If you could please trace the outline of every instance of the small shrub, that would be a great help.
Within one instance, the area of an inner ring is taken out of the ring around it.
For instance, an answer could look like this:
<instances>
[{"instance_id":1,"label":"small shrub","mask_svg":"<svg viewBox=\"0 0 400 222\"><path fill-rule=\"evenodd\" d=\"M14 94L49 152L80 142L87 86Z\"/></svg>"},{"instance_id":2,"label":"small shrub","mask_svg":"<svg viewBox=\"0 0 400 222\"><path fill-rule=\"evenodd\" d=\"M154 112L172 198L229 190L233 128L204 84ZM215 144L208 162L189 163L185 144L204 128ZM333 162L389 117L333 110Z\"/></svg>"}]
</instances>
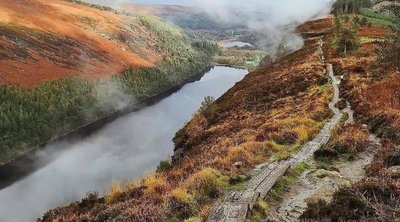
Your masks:
<instances>
[{"instance_id":1,"label":"small shrub","mask_svg":"<svg viewBox=\"0 0 400 222\"><path fill-rule=\"evenodd\" d=\"M304 220L308 219L315 220L317 219L322 220L328 218L335 221L360 220L363 215L363 213L366 209L367 205L358 197L355 194L351 189L347 188L343 188L336 192L333 197L334 201L331 203L327 203L322 200L318 200L313 203L308 203L308 210L300 218Z\"/></svg>"},{"instance_id":2,"label":"small shrub","mask_svg":"<svg viewBox=\"0 0 400 222\"><path fill-rule=\"evenodd\" d=\"M211 96L206 96L203 101L202 101L200 109L199 107L199 112L203 114L205 114L207 110L207 108L208 110L215 101L215 98Z\"/></svg>"},{"instance_id":3,"label":"small shrub","mask_svg":"<svg viewBox=\"0 0 400 222\"><path fill-rule=\"evenodd\" d=\"M171 194L167 199L167 204L166 208L169 213L174 217L181 221L194 215L195 211L195 208L194 197L185 190L186 189L180 188L176 188L178 189L173 190Z\"/></svg>"},{"instance_id":4,"label":"small shrub","mask_svg":"<svg viewBox=\"0 0 400 222\"><path fill-rule=\"evenodd\" d=\"M359 24L361 20L360 19L358 16L356 16L353 18L353 22L356 24Z\"/></svg>"},{"instance_id":5,"label":"small shrub","mask_svg":"<svg viewBox=\"0 0 400 222\"><path fill-rule=\"evenodd\" d=\"M85 212L91 209L96 203L100 202L99 200L98 193L96 192L92 193L87 193L85 198L79 203L78 202L78 207L80 212Z\"/></svg>"},{"instance_id":6,"label":"small shrub","mask_svg":"<svg viewBox=\"0 0 400 222\"><path fill-rule=\"evenodd\" d=\"M369 24L369 20L365 17L363 17L360 22L360 25L363 26L367 26Z\"/></svg>"},{"instance_id":7,"label":"small shrub","mask_svg":"<svg viewBox=\"0 0 400 222\"><path fill-rule=\"evenodd\" d=\"M234 185L242 183L249 180L250 179L249 176L242 175L238 175L236 176L230 177L229 179L229 183L230 185Z\"/></svg>"},{"instance_id":8,"label":"small shrub","mask_svg":"<svg viewBox=\"0 0 400 222\"><path fill-rule=\"evenodd\" d=\"M386 166L390 167L395 166L399 166L400 164L400 148L396 148L386 159Z\"/></svg>"},{"instance_id":9,"label":"small shrub","mask_svg":"<svg viewBox=\"0 0 400 222\"><path fill-rule=\"evenodd\" d=\"M171 162L168 160L163 160L161 161L160 162L158 166L157 165L156 172L159 173L164 172L170 169L172 166Z\"/></svg>"},{"instance_id":10,"label":"small shrub","mask_svg":"<svg viewBox=\"0 0 400 222\"><path fill-rule=\"evenodd\" d=\"M294 131L282 131L284 132L275 133L271 136L274 141L278 144L283 145L290 145L294 144L297 140L298 138L298 134Z\"/></svg>"},{"instance_id":11,"label":"small shrub","mask_svg":"<svg viewBox=\"0 0 400 222\"><path fill-rule=\"evenodd\" d=\"M351 155L348 157L352 158L359 153L365 151L367 147L371 146L371 143L369 139L369 132L365 129L364 129L358 124L350 124L341 127L334 131L331 139L326 146L322 148L315 153L315 157L320 158L318 159L325 158L336 158L342 155Z\"/></svg>"},{"instance_id":12,"label":"small shrub","mask_svg":"<svg viewBox=\"0 0 400 222\"><path fill-rule=\"evenodd\" d=\"M339 189L333 196L332 202L328 203L322 200L308 203L308 208L300 218L307 221L311 220L326 221L394 221L400 217L400 211L398 210L400 194L393 181L382 178L371 178L362 181L352 186Z\"/></svg>"},{"instance_id":13,"label":"small shrub","mask_svg":"<svg viewBox=\"0 0 400 222\"><path fill-rule=\"evenodd\" d=\"M218 198L223 192L223 188L227 186L226 182L222 181L222 176L220 172L211 168L206 168L190 176L186 184L187 189L189 193L193 195L196 200L199 204L203 204L209 202L210 200Z\"/></svg>"}]
</instances>

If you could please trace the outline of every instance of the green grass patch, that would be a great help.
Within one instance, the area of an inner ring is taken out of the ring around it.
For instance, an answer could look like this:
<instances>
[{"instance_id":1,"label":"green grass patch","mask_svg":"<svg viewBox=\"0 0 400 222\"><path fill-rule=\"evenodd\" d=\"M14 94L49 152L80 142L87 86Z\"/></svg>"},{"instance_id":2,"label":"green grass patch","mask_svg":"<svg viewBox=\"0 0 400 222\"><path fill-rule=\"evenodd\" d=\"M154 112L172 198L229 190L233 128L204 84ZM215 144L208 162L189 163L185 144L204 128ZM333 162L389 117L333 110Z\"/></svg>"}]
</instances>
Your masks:
<instances>
[{"instance_id":1,"label":"green grass patch","mask_svg":"<svg viewBox=\"0 0 400 222\"><path fill-rule=\"evenodd\" d=\"M249 218L246 219L245 222L260 222L264 221L264 219L268 214L269 208L268 203L262 200L259 200L254 207L252 212Z\"/></svg>"},{"instance_id":2,"label":"green grass patch","mask_svg":"<svg viewBox=\"0 0 400 222\"><path fill-rule=\"evenodd\" d=\"M360 14L370 18L374 18L378 19L391 21L393 18L393 16L392 15L388 13L384 13L378 12L374 10L371 8L361 8L359 11Z\"/></svg>"},{"instance_id":3,"label":"green grass patch","mask_svg":"<svg viewBox=\"0 0 400 222\"><path fill-rule=\"evenodd\" d=\"M270 206L275 205L281 201L284 196L285 193L289 190L290 186L294 184L297 180L300 175L306 170L310 168L310 167L307 163L303 162L304 163L300 163L293 168L289 169L285 176L284 176L280 179L278 181L274 186L265 199Z\"/></svg>"},{"instance_id":4,"label":"green grass patch","mask_svg":"<svg viewBox=\"0 0 400 222\"><path fill-rule=\"evenodd\" d=\"M373 25L383 27L389 27L393 25L392 20L393 22L393 17L391 14L387 13L376 12L376 11L370 8L363 8L359 10L359 12L362 16L367 17L369 22Z\"/></svg>"},{"instance_id":5,"label":"green grass patch","mask_svg":"<svg viewBox=\"0 0 400 222\"><path fill-rule=\"evenodd\" d=\"M230 178L229 177L229 182L226 187L225 190L228 192L243 190L247 183L251 178L250 176L240 175L236 176L234 176Z\"/></svg>"},{"instance_id":6,"label":"green grass patch","mask_svg":"<svg viewBox=\"0 0 400 222\"><path fill-rule=\"evenodd\" d=\"M307 163L303 162L298 164L293 168L289 169L285 176L278 180L278 181L274 186L265 199L266 200L259 200L254 207L249 218L246 219L246 222L258 222L265 221L265 217L267 216L269 212L271 207L279 203L283 198L286 192L289 190L290 186L294 184L303 172L310 168L310 167Z\"/></svg>"}]
</instances>

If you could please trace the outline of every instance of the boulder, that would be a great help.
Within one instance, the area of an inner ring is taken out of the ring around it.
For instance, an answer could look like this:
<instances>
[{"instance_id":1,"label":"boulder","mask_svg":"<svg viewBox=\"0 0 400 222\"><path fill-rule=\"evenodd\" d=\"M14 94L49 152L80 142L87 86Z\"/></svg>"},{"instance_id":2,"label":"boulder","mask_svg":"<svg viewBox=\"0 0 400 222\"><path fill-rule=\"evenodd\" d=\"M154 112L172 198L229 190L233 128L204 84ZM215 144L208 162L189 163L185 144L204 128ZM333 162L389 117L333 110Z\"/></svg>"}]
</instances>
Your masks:
<instances>
[{"instance_id":1,"label":"boulder","mask_svg":"<svg viewBox=\"0 0 400 222\"><path fill-rule=\"evenodd\" d=\"M343 178L343 176L339 173L335 171L330 171L323 169L319 169L309 175L312 176L310 177L322 179L327 177L330 178Z\"/></svg>"},{"instance_id":2,"label":"boulder","mask_svg":"<svg viewBox=\"0 0 400 222\"><path fill-rule=\"evenodd\" d=\"M232 165L235 167L240 168L243 166L243 162L239 161L240 162L236 162Z\"/></svg>"}]
</instances>

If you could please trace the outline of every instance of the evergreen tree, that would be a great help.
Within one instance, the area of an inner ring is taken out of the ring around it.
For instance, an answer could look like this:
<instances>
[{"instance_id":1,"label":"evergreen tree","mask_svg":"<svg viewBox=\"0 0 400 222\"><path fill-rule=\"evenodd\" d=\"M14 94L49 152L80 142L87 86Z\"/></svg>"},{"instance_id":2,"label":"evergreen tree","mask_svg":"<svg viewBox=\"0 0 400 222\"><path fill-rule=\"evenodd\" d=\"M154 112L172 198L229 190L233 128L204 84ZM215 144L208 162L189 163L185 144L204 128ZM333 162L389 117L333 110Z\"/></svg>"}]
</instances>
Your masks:
<instances>
[{"instance_id":1,"label":"evergreen tree","mask_svg":"<svg viewBox=\"0 0 400 222\"><path fill-rule=\"evenodd\" d=\"M359 27L357 24L353 23L351 25L347 24L341 24L339 19L338 24L335 24L336 38L335 43L337 51L344 55L345 55L350 51L354 51L358 49L360 45L360 38L359 33L358 31Z\"/></svg>"},{"instance_id":2,"label":"evergreen tree","mask_svg":"<svg viewBox=\"0 0 400 222\"><path fill-rule=\"evenodd\" d=\"M338 0L334 3L333 10L336 15L341 14L358 13L358 11L362 8L368 8L372 6L372 4L371 0Z\"/></svg>"}]
</instances>

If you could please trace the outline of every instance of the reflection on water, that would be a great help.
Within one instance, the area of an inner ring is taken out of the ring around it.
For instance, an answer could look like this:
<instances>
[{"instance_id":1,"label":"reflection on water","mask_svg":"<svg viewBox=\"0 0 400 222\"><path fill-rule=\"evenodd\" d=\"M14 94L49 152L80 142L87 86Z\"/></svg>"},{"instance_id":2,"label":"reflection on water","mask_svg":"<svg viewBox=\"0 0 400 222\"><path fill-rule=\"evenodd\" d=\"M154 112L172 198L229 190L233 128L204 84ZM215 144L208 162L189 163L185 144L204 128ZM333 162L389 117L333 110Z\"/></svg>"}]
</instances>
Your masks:
<instances>
[{"instance_id":1,"label":"reflection on water","mask_svg":"<svg viewBox=\"0 0 400 222\"><path fill-rule=\"evenodd\" d=\"M160 160L166 159L172 153L173 147L171 140L176 132L187 122L198 108L204 97L209 95L218 97L240 80L247 74L246 70L223 67L215 67L199 81L185 85L181 90L156 104L115 120L93 135L83 140L69 144L70 149L58 153L52 162L45 167L38 170L29 176L0 191L0 221L9 222L18 222L31 221L40 216L47 210L72 201L81 199L89 191L97 191L102 194L105 188L110 185L112 180L134 179L155 168ZM44 152L41 158L52 158Z\"/></svg>"}]
</instances>

